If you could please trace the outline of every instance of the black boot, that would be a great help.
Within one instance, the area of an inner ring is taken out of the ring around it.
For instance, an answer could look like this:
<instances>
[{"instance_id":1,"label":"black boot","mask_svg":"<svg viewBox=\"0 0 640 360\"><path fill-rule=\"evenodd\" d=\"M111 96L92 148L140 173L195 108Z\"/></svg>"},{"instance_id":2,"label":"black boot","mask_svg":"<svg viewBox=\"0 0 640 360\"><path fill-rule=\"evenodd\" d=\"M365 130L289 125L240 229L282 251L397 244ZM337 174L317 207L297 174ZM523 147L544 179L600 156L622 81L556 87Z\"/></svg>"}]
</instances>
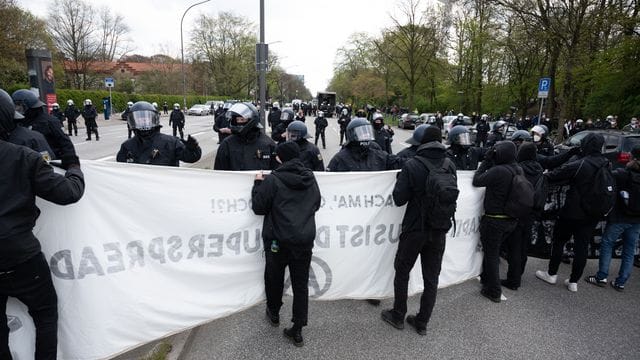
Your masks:
<instances>
[{"instance_id":1,"label":"black boot","mask_svg":"<svg viewBox=\"0 0 640 360\"><path fill-rule=\"evenodd\" d=\"M285 328L283 332L284 336L288 338L292 341L294 345L298 347L302 347L304 345L304 341L301 332L301 327L296 327L298 326L294 325L290 328Z\"/></svg>"},{"instance_id":2,"label":"black boot","mask_svg":"<svg viewBox=\"0 0 640 360\"><path fill-rule=\"evenodd\" d=\"M272 326L276 327L279 326L279 314L271 312L268 307L266 310L266 316Z\"/></svg>"},{"instance_id":3,"label":"black boot","mask_svg":"<svg viewBox=\"0 0 640 360\"><path fill-rule=\"evenodd\" d=\"M390 310L384 310L381 314L381 318L386 322L395 328L400 330L404 329L404 319L396 313L393 309L388 309Z\"/></svg>"}]
</instances>

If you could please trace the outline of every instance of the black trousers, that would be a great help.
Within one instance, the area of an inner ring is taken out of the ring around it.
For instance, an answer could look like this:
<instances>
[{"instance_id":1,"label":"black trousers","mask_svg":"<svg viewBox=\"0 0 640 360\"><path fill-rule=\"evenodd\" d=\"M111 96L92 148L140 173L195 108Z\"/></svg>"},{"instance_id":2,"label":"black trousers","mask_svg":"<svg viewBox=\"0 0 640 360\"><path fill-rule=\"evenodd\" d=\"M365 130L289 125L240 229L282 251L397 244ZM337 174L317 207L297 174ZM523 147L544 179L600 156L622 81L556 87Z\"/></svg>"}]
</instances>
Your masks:
<instances>
[{"instance_id":1,"label":"black trousers","mask_svg":"<svg viewBox=\"0 0 640 360\"><path fill-rule=\"evenodd\" d=\"M344 144L343 143L344 137L345 139L346 129L341 128L340 131L340 145Z\"/></svg>"},{"instance_id":2,"label":"black trousers","mask_svg":"<svg viewBox=\"0 0 640 360\"><path fill-rule=\"evenodd\" d=\"M58 318L57 305L57 296L51 279L51 275L45 256L41 253L36 256L10 270L0 271L0 359L12 359L8 344L9 330L7 323L6 306L8 296L14 297L26 305L35 325L36 333L35 360L48 359L55 360L57 356L57 322Z\"/></svg>"},{"instance_id":3,"label":"black trousers","mask_svg":"<svg viewBox=\"0 0 640 360\"><path fill-rule=\"evenodd\" d=\"M481 277L481 283L490 296L495 297L500 297L502 293L499 275L500 251L501 245L511 234L515 229L518 222L514 219L502 219L492 218L485 215L481 220L480 229L480 234L483 251L484 252Z\"/></svg>"},{"instance_id":4,"label":"black trousers","mask_svg":"<svg viewBox=\"0 0 640 360\"><path fill-rule=\"evenodd\" d=\"M128 136L129 140L132 136L133 129L132 129L128 123L127 124L127 128Z\"/></svg>"},{"instance_id":5,"label":"black trousers","mask_svg":"<svg viewBox=\"0 0 640 360\"><path fill-rule=\"evenodd\" d=\"M183 126L174 125L173 128L173 136L176 137L178 131L179 131L181 140L182 139L184 139Z\"/></svg>"},{"instance_id":6,"label":"black trousers","mask_svg":"<svg viewBox=\"0 0 640 360\"><path fill-rule=\"evenodd\" d=\"M551 275L556 275L561 262L565 243L569 241L572 235L574 240L574 257L572 263L572 269L570 277L570 282L577 282L582 276L587 259L588 247L598 222L597 220L580 220L561 218L556 221L552 243L551 256L547 272Z\"/></svg>"},{"instance_id":7,"label":"black trousers","mask_svg":"<svg viewBox=\"0 0 640 360\"><path fill-rule=\"evenodd\" d=\"M278 314L282 304L282 298L284 287L285 269L288 265L292 285L293 295L292 321L296 327L302 327L307 325L308 315L308 291L309 269L313 250L293 249L280 244L280 248L278 252L274 253L266 246L265 256L266 260L265 271L265 289L268 309L274 314Z\"/></svg>"},{"instance_id":8,"label":"black trousers","mask_svg":"<svg viewBox=\"0 0 640 360\"><path fill-rule=\"evenodd\" d=\"M418 255L420 255L424 288L420 301L420 308L416 318L419 323L426 325L430 319L436 299L439 274L441 270L442 259L445 247L446 232L439 230L430 230L426 232L415 232L401 233L394 264L395 271L394 284L394 305L393 310L398 317L403 319L407 312L407 303L408 283L410 276L410 272L417 260Z\"/></svg>"},{"instance_id":9,"label":"black trousers","mask_svg":"<svg viewBox=\"0 0 640 360\"><path fill-rule=\"evenodd\" d=\"M315 137L315 144L317 147L319 138L321 138L323 148L326 148L325 133L325 129L320 129L316 128Z\"/></svg>"},{"instance_id":10,"label":"black trousers","mask_svg":"<svg viewBox=\"0 0 640 360\"><path fill-rule=\"evenodd\" d=\"M526 267L528 246L531 242L532 234L533 220L532 216L525 219L519 220L513 233L508 237L507 242L508 253L507 258L508 262L507 281L510 286L520 287L521 283L521 277Z\"/></svg>"},{"instance_id":11,"label":"black trousers","mask_svg":"<svg viewBox=\"0 0 640 360\"><path fill-rule=\"evenodd\" d=\"M98 127L95 119L89 119L91 120L86 120L85 123L87 133L87 137L90 141L91 139L91 134L94 133L97 140L98 138L99 140Z\"/></svg>"},{"instance_id":12,"label":"black trousers","mask_svg":"<svg viewBox=\"0 0 640 360\"><path fill-rule=\"evenodd\" d=\"M68 135L70 136L73 134L77 135L78 134L77 123L74 119L74 121L68 120ZM74 130L73 132L71 131Z\"/></svg>"}]
</instances>

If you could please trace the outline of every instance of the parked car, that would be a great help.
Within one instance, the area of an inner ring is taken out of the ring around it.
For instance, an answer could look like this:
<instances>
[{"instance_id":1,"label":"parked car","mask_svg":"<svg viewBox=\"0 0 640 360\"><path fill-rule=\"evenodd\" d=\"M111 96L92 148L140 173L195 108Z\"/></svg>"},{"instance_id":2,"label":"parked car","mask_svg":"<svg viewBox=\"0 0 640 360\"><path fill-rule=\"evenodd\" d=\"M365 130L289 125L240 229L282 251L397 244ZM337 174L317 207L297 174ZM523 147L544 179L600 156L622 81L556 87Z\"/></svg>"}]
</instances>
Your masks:
<instances>
[{"instance_id":1,"label":"parked car","mask_svg":"<svg viewBox=\"0 0 640 360\"><path fill-rule=\"evenodd\" d=\"M197 115L199 116L208 115L210 110L210 107L206 105L202 104L196 104L187 110L187 115Z\"/></svg>"},{"instance_id":2,"label":"parked car","mask_svg":"<svg viewBox=\"0 0 640 360\"><path fill-rule=\"evenodd\" d=\"M420 124L420 116L416 114L410 114L406 113L401 115L401 116L398 120L398 127L402 129L410 128L411 129L415 129L416 126Z\"/></svg>"},{"instance_id":3,"label":"parked car","mask_svg":"<svg viewBox=\"0 0 640 360\"><path fill-rule=\"evenodd\" d=\"M208 100L210 101L206 101L204 105L210 108L209 113L209 114L213 114L214 113L216 108L220 105L221 106L225 103L222 101Z\"/></svg>"},{"instance_id":4,"label":"parked car","mask_svg":"<svg viewBox=\"0 0 640 360\"><path fill-rule=\"evenodd\" d=\"M420 120L418 124L417 122L417 125L428 124L428 121L430 117L434 117L438 114L432 113L424 113L420 114Z\"/></svg>"},{"instance_id":5,"label":"parked car","mask_svg":"<svg viewBox=\"0 0 640 360\"><path fill-rule=\"evenodd\" d=\"M620 168L624 166L630 161L631 157L630 153L633 147L640 144L640 134L626 132L618 130L584 130L572 136L564 142L555 146L556 152L562 152L568 150L570 147L579 146L582 139L589 133L599 133L604 136L605 142L602 152L610 161L613 168Z\"/></svg>"}]
</instances>

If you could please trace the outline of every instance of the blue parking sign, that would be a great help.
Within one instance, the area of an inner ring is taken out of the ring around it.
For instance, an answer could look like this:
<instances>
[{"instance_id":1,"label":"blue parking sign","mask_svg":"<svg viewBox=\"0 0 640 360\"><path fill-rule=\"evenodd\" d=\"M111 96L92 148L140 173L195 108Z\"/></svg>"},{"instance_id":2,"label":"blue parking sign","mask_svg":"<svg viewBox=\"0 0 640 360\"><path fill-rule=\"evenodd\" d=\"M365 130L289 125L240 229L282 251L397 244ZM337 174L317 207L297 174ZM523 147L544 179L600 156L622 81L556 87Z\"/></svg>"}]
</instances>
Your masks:
<instances>
[{"instance_id":1,"label":"blue parking sign","mask_svg":"<svg viewBox=\"0 0 640 360\"><path fill-rule=\"evenodd\" d=\"M538 93L538 98L547 98L548 96L549 91L551 83L551 78L541 78L539 82Z\"/></svg>"}]
</instances>

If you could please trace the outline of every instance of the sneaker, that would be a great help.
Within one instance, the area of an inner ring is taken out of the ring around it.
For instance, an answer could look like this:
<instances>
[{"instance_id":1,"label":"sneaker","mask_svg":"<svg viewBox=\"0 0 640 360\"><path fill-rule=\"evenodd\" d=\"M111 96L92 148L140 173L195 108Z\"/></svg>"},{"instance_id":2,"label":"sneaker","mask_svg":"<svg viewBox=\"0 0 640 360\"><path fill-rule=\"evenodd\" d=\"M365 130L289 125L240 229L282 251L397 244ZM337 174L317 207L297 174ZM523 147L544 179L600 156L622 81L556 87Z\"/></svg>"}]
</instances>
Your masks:
<instances>
[{"instance_id":1,"label":"sneaker","mask_svg":"<svg viewBox=\"0 0 640 360\"><path fill-rule=\"evenodd\" d=\"M567 278L564 283L567 287L568 290L572 292L577 292L577 283L575 282L570 282L569 278L568 280Z\"/></svg>"},{"instance_id":2,"label":"sneaker","mask_svg":"<svg viewBox=\"0 0 640 360\"><path fill-rule=\"evenodd\" d=\"M517 291L518 290L518 286L515 286L510 283L507 279L503 279L500 281L502 286L507 288L511 290Z\"/></svg>"},{"instance_id":3,"label":"sneaker","mask_svg":"<svg viewBox=\"0 0 640 360\"><path fill-rule=\"evenodd\" d=\"M549 275L547 271L545 271L537 270L535 274L537 278L538 278L548 283L553 285L556 284L557 280L557 275Z\"/></svg>"},{"instance_id":4,"label":"sneaker","mask_svg":"<svg viewBox=\"0 0 640 360\"><path fill-rule=\"evenodd\" d=\"M385 310L381 312L381 316L382 320L383 320L395 328L400 330L404 329L404 319L401 319L396 316L394 311L391 309L387 310Z\"/></svg>"},{"instance_id":5,"label":"sneaker","mask_svg":"<svg viewBox=\"0 0 640 360\"><path fill-rule=\"evenodd\" d=\"M419 323L414 315L408 315L406 319L407 323L414 328L419 335L425 336L427 332L426 331L426 325L423 325Z\"/></svg>"},{"instance_id":6,"label":"sneaker","mask_svg":"<svg viewBox=\"0 0 640 360\"><path fill-rule=\"evenodd\" d=\"M585 278L585 281L591 284L601 287L605 287L607 283L607 279L598 279L594 274L593 276L589 276Z\"/></svg>"},{"instance_id":7,"label":"sneaker","mask_svg":"<svg viewBox=\"0 0 640 360\"><path fill-rule=\"evenodd\" d=\"M268 307L266 310L266 316L272 326L276 327L279 326L279 314L275 314L270 311Z\"/></svg>"},{"instance_id":8,"label":"sneaker","mask_svg":"<svg viewBox=\"0 0 640 360\"><path fill-rule=\"evenodd\" d=\"M624 285L619 285L614 281L613 281L609 284L611 284L611 287L617 291L621 292L624 291Z\"/></svg>"},{"instance_id":9,"label":"sneaker","mask_svg":"<svg viewBox=\"0 0 640 360\"><path fill-rule=\"evenodd\" d=\"M493 302L496 303L500 303L501 301L501 296L495 297L491 296L487 290L485 289L481 289L481 295L487 298Z\"/></svg>"},{"instance_id":10,"label":"sneaker","mask_svg":"<svg viewBox=\"0 0 640 360\"><path fill-rule=\"evenodd\" d=\"M377 299L367 299L366 301L370 304L374 306L379 306L381 302L381 300Z\"/></svg>"},{"instance_id":11,"label":"sneaker","mask_svg":"<svg viewBox=\"0 0 640 360\"><path fill-rule=\"evenodd\" d=\"M301 333L301 329L293 327L289 328L285 328L283 331L284 336L288 338L292 341L294 345L298 347L302 347L304 345L304 341L302 336Z\"/></svg>"}]
</instances>

